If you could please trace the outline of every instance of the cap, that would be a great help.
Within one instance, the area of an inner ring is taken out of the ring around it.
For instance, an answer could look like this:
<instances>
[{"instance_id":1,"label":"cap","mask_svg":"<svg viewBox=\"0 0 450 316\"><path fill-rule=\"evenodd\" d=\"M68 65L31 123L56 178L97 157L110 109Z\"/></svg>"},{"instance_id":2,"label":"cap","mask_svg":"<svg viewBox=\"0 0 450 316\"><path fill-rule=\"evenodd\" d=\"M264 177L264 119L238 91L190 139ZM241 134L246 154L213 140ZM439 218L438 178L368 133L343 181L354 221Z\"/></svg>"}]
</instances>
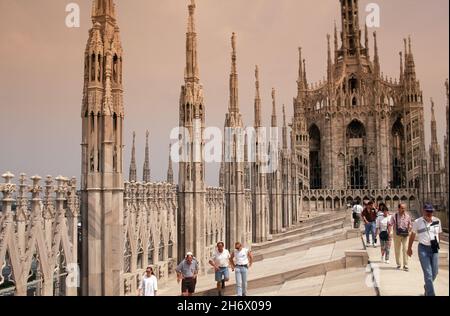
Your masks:
<instances>
[{"instance_id":1,"label":"cap","mask_svg":"<svg viewBox=\"0 0 450 316\"><path fill-rule=\"evenodd\" d=\"M424 206L424 211L429 212L434 212L435 210L432 204L430 203L426 203Z\"/></svg>"},{"instance_id":2,"label":"cap","mask_svg":"<svg viewBox=\"0 0 450 316\"><path fill-rule=\"evenodd\" d=\"M191 256L193 256L193 253L191 252L187 252L186 255L186 257Z\"/></svg>"}]
</instances>

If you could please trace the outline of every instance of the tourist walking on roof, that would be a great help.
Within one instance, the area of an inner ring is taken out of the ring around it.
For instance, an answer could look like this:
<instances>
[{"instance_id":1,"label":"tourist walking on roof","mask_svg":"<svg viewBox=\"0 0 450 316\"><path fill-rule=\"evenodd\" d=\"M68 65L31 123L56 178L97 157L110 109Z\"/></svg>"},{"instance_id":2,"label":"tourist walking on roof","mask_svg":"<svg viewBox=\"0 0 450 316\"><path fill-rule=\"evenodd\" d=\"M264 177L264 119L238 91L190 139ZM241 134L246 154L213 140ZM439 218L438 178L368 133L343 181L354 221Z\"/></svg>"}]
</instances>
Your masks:
<instances>
[{"instance_id":1,"label":"tourist walking on roof","mask_svg":"<svg viewBox=\"0 0 450 316\"><path fill-rule=\"evenodd\" d=\"M193 256L192 252L187 252L185 259L176 267L177 280L179 284L181 280L181 288L182 296L192 296L195 292L197 278L199 267L198 262Z\"/></svg>"},{"instance_id":2,"label":"tourist walking on roof","mask_svg":"<svg viewBox=\"0 0 450 316\"><path fill-rule=\"evenodd\" d=\"M361 217L361 215L363 211L363 207L361 206L361 202L358 200L354 205L352 209L353 218L354 220L354 228L357 229L360 227Z\"/></svg>"},{"instance_id":3,"label":"tourist walking on roof","mask_svg":"<svg viewBox=\"0 0 450 316\"><path fill-rule=\"evenodd\" d=\"M366 245L370 245L370 235L372 235L372 243L373 247L376 247L376 241L377 243L376 234L376 227L377 211L374 207L373 205L374 205L373 201L369 201L362 213L362 218L365 224Z\"/></svg>"},{"instance_id":4,"label":"tourist walking on roof","mask_svg":"<svg viewBox=\"0 0 450 316\"><path fill-rule=\"evenodd\" d=\"M139 286L139 296L156 296L158 288L157 279L155 275L154 274L153 269L150 265L148 268L147 266L146 272Z\"/></svg>"},{"instance_id":5,"label":"tourist walking on roof","mask_svg":"<svg viewBox=\"0 0 450 316\"><path fill-rule=\"evenodd\" d=\"M409 245L407 253L411 257L413 253L412 247L416 237L419 239L418 252L420 263L423 271L425 286L424 285L425 292L425 296L436 296L433 282L437 279L439 264L439 249L440 235L442 232L442 228L440 220L433 216L434 208L431 204L425 204L422 217L416 220L413 224L412 232L409 241Z\"/></svg>"},{"instance_id":6,"label":"tourist walking on roof","mask_svg":"<svg viewBox=\"0 0 450 316\"><path fill-rule=\"evenodd\" d=\"M377 218L379 217L383 217L384 215L384 213L382 209L382 206L385 207L387 206L383 203L382 203L378 205L378 204L374 202L374 207L377 211Z\"/></svg>"},{"instance_id":7,"label":"tourist walking on roof","mask_svg":"<svg viewBox=\"0 0 450 316\"><path fill-rule=\"evenodd\" d=\"M384 215L378 217L376 222L377 234L380 238L381 254L381 262L384 262L388 264L390 263L389 259L391 242L391 216L387 207L385 204L380 204L379 209Z\"/></svg>"},{"instance_id":8,"label":"tourist walking on roof","mask_svg":"<svg viewBox=\"0 0 450 316\"><path fill-rule=\"evenodd\" d=\"M251 252L246 248L244 248L240 242L235 242L235 249L230 258L230 264L232 269L235 273L236 282L237 296L247 296L247 288L248 270L252 265L253 261L253 257Z\"/></svg>"},{"instance_id":9,"label":"tourist walking on roof","mask_svg":"<svg viewBox=\"0 0 450 316\"><path fill-rule=\"evenodd\" d=\"M395 255L396 259L397 269L401 269L403 264L403 269L409 272L407 251L409 236L412 229L412 221L411 217L406 210L406 204L402 203L398 205L398 211L395 215L391 217L391 225L393 229Z\"/></svg>"},{"instance_id":10,"label":"tourist walking on roof","mask_svg":"<svg viewBox=\"0 0 450 316\"><path fill-rule=\"evenodd\" d=\"M224 248L224 243L220 241L217 243L217 247L213 254L213 255L209 261L210 265L214 267L215 273L215 280L217 284L218 294L220 296L222 296L222 292L225 288L225 283L229 281L229 268L230 254L228 250Z\"/></svg>"}]
</instances>

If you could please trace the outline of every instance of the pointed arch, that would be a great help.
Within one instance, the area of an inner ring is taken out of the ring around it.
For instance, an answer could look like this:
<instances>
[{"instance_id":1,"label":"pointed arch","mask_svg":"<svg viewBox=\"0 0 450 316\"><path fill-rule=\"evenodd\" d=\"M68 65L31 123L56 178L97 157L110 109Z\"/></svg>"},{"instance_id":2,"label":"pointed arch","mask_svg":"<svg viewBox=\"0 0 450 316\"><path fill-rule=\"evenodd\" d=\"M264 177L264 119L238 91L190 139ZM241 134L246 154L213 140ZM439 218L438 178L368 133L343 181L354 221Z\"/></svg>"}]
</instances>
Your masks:
<instances>
[{"instance_id":1,"label":"pointed arch","mask_svg":"<svg viewBox=\"0 0 450 316\"><path fill-rule=\"evenodd\" d=\"M346 135L347 141L346 152L347 150L347 177L348 181L347 186L351 189L365 189L368 187L367 170L367 153L366 130L364 124L360 121L354 118L347 127Z\"/></svg>"},{"instance_id":2,"label":"pointed arch","mask_svg":"<svg viewBox=\"0 0 450 316\"><path fill-rule=\"evenodd\" d=\"M14 267L13 262L12 264L11 256L7 247L4 248L4 254L0 256L0 284L5 294L2 295L13 296L16 291L16 283L17 285L16 275L20 275L20 267Z\"/></svg>"}]
</instances>

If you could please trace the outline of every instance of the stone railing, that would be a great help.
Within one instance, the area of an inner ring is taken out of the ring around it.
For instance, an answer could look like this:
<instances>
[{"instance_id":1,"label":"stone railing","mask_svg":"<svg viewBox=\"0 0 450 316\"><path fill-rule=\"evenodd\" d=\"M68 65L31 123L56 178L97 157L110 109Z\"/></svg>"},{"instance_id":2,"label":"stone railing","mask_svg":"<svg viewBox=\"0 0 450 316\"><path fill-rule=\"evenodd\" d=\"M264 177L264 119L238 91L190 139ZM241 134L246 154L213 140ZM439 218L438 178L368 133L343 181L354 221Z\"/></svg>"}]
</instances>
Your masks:
<instances>
[{"instance_id":1,"label":"stone railing","mask_svg":"<svg viewBox=\"0 0 450 316\"><path fill-rule=\"evenodd\" d=\"M301 208L303 212L328 212L330 211L344 209L358 200L362 201L365 200L373 199L378 203L385 203L390 210L393 211L397 209L397 205L401 202L407 204L408 208L413 211L417 211L419 209L420 205L418 198L418 193L416 189L383 189L379 190L363 189L335 190L331 189L322 189L318 190L305 190L301 192L300 199Z\"/></svg>"},{"instance_id":2,"label":"stone railing","mask_svg":"<svg viewBox=\"0 0 450 316\"><path fill-rule=\"evenodd\" d=\"M41 176L32 176L30 185L25 174L21 174L17 185L12 182L14 175L8 172L2 175L4 183L0 184L0 191L3 195L0 212L0 295L37 296L67 295L72 296L76 295L79 287L78 243L79 229L79 198L77 194L77 184L75 178L70 179L60 176L54 179L50 176L46 176L44 188L41 184Z\"/></svg>"},{"instance_id":3,"label":"stone railing","mask_svg":"<svg viewBox=\"0 0 450 316\"><path fill-rule=\"evenodd\" d=\"M224 240L225 236L225 229L224 225L225 217L225 198L223 189L212 187L208 187L206 193L206 242L206 246L209 247L215 246L218 241Z\"/></svg>"},{"instance_id":4,"label":"stone railing","mask_svg":"<svg viewBox=\"0 0 450 316\"><path fill-rule=\"evenodd\" d=\"M202 262L207 263L211 256L216 247L217 241L225 241L225 201L224 190L221 188L211 187L206 188L206 206L205 210L206 214L205 218L206 222L205 235L205 258L203 258ZM206 264L203 268L210 270L210 266Z\"/></svg>"}]
</instances>

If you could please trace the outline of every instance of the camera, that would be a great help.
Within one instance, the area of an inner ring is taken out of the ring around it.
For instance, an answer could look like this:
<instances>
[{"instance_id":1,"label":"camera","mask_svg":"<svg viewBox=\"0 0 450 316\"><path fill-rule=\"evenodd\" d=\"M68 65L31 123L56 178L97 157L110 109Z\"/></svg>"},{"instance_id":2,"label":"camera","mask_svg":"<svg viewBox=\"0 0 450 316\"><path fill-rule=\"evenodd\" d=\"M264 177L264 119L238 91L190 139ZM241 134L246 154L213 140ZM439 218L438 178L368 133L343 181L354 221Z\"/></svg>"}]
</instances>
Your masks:
<instances>
[{"instance_id":1,"label":"camera","mask_svg":"<svg viewBox=\"0 0 450 316\"><path fill-rule=\"evenodd\" d=\"M437 239L437 238L436 236L434 240L431 240L431 246L433 253L439 253L440 248L439 243Z\"/></svg>"}]
</instances>

